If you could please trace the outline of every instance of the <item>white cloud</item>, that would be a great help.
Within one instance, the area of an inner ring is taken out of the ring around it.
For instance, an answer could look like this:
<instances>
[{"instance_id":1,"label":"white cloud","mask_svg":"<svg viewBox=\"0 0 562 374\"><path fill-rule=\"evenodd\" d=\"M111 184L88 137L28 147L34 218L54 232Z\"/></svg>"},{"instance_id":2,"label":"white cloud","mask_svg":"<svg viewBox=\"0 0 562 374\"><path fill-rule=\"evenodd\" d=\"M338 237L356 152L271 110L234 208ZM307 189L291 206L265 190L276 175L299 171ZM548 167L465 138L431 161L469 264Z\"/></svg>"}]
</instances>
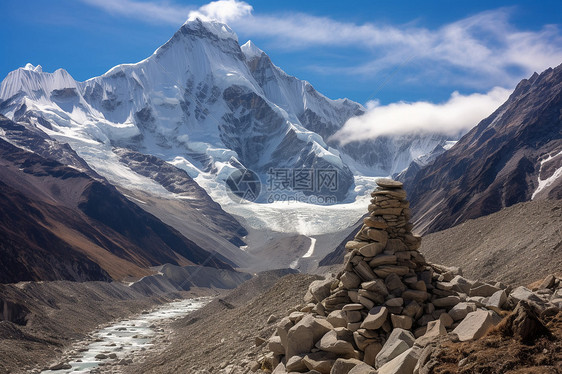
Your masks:
<instances>
[{"instance_id":1,"label":"white cloud","mask_svg":"<svg viewBox=\"0 0 562 374\"><path fill-rule=\"evenodd\" d=\"M189 16L190 18L195 17L201 17L201 16L221 21L221 22L228 23L235 20L251 16L253 10L252 6L244 2L235 0L217 0L219 1L214 1L202 6L196 11L191 12Z\"/></svg>"},{"instance_id":2,"label":"white cloud","mask_svg":"<svg viewBox=\"0 0 562 374\"><path fill-rule=\"evenodd\" d=\"M414 133L438 133L452 136L467 131L496 110L508 97L512 91L497 87L485 94L460 95L457 91L453 93L447 102L438 104L427 102L417 102L411 103L401 102L382 106L375 102L370 102L367 106L367 113L361 116L355 117L347 121L343 128L333 135L332 139L338 141L342 144L374 138L385 135L400 135Z\"/></svg>"},{"instance_id":3,"label":"white cloud","mask_svg":"<svg viewBox=\"0 0 562 374\"><path fill-rule=\"evenodd\" d=\"M189 15L216 19L228 23L238 34L248 38L267 39L267 49L297 50L320 45L340 56L348 56L351 50L357 51L357 65L330 66L322 65L310 67L324 74L364 75L370 77L387 74L401 64L407 62L393 82L431 82L436 85L449 85L453 84L479 89L488 89L494 86L513 86L523 77L562 63L562 36L558 25L546 25L540 30L520 30L510 23L510 14L517 8L503 8L483 12L433 29L411 25L395 25L372 23L357 24L303 13L283 13L263 14L255 11L249 3L237 0L221 0L211 2L196 9L165 2L130 0L81 0L112 13L151 22L165 22L179 26Z\"/></svg>"},{"instance_id":4,"label":"white cloud","mask_svg":"<svg viewBox=\"0 0 562 374\"><path fill-rule=\"evenodd\" d=\"M111 14L125 16L131 18L136 18L146 22L155 23L163 23L175 25L180 25L184 23L189 13L194 10L194 7L188 7L174 4L167 2L147 2L132 0L80 0L83 2L102 9Z\"/></svg>"}]
</instances>

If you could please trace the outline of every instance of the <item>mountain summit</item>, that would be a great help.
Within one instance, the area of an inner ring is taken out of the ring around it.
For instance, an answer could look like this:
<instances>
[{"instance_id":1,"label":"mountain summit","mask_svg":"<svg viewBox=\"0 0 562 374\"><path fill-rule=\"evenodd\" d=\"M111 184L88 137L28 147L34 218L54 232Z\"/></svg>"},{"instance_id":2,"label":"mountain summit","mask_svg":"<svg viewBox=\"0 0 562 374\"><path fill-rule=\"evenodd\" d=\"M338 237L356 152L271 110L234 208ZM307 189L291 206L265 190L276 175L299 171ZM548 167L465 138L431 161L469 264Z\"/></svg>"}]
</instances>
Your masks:
<instances>
[{"instance_id":1,"label":"mountain summit","mask_svg":"<svg viewBox=\"0 0 562 374\"><path fill-rule=\"evenodd\" d=\"M123 173L131 173L112 151L115 146L158 157L183 169L200 182L212 180L203 186L209 191L221 185L236 170L253 170L264 183L272 169L293 170L333 170L338 176L337 189L328 191L341 201L346 198L354 183L352 170L365 170L365 166L375 169L378 175L387 175L401 170L421 152L430 152L442 139L419 140L415 137L395 141L387 139L342 147L326 140L342 127L349 118L363 114L365 110L361 105L346 99L332 100L317 92L310 83L290 76L274 65L267 55L250 41L240 47L236 34L226 25L217 21L190 18L169 40L146 59L138 63L118 65L101 76L78 83L63 69L48 73L29 64L8 74L0 87L0 113L16 121L25 121L40 127L53 137L68 144L97 171L115 184L131 186L130 178L123 178ZM379 154L387 154L388 148L396 148L397 153L393 160L382 160ZM326 193L325 190L312 189L304 194Z\"/></svg>"}]
</instances>

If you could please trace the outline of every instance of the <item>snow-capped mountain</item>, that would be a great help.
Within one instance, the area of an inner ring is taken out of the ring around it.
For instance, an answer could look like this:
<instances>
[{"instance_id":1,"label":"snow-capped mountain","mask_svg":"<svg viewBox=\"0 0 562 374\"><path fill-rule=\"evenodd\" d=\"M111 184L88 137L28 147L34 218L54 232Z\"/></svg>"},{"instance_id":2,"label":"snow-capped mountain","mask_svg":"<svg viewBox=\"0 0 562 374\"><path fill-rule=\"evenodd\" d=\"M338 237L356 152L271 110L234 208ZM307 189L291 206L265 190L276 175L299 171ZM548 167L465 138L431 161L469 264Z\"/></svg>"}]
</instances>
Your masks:
<instances>
[{"instance_id":1,"label":"snow-capped mountain","mask_svg":"<svg viewBox=\"0 0 562 374\"><path fill-rule=\"evenodd\" d=\"M268 56L250 41L240 47L236 34L224 23L193 18L189 20L161 47L151 56L141 62L116 66L103 75L78 83L63 68L49 74L30 64L8 74L0 87L0 112L10 118L33 123L53 137L68 144L98 172L114 183L131 186L132 171L112 152L115 146L157 156L185 170L194 178L205 175L221 182L235 169L250 169L258 173L264 183L270 169L334 169L338 175L337 197L340 201L346 198L354 181L349 165L357 172L369 168L376 175L387 175L405 168L413 158L432 150L437 142L416 137L398 141L388 139L349 145L338 150L338 144L325 141L351 117L365 113L362 106L347 99L331 100L317 92L309 83L288 75L272 63ZM383 155L392 154L392 160L383 159Z\"/></svg>"},{"instance_id":2,"label":"snow-capped mountain","mask_svg":"<svg viewBox=\"0 0 562 374\"><path fill-rule=\"evenodd\" d=\"M50 135L67 142L96 170L119 184L119 174L107 163L115 161L112 150L114 146L126 147L139 152L155 155L182 166L195 177L201 172L211 172L221 178L234 168L247 168L263 175L272 167L279 168L304 169L311 168L336 170L339 175L338 198L343 199L353 183L353 176L336 151L329 148L321 136L301 125L294 107L303 106L302 113L307 113L307 102L312 101L302 94L295 97L305 103L291 103L287 107L282 99L291 101L292 91L282 97L274 95L271 86L266 84L267 94L253 76L246 57L239 45L236 36L226 25L217 22L194 19L185 23L173 37L150 57L136 64L119 65L101 76L79 83L61 68L53 73L42 72L40 67L27 66L10 73L0 87L1 112L16 120L26 118L47 129ZM313 93L307 96L315 98L333 113L343 104ZM359 105L345 103L357 110L361 109ZM293 78L294 82L313 88Z\"/></svg>"}]
</instances>

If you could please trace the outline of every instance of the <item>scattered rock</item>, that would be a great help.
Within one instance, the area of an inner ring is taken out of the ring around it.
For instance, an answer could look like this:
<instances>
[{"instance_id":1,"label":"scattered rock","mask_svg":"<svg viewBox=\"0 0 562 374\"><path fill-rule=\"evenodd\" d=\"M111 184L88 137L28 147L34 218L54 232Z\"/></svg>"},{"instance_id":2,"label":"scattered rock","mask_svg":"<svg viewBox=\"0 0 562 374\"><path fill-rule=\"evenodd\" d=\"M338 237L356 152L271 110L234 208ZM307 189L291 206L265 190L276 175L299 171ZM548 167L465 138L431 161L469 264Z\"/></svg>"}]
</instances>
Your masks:
<instances>
[{"instance_id":1,"label":"scattered rock","mask_svg":"<svg viewBox=\"0 0 562 374\"><path fill-rule=\"evenodd\" d=\"M453 331L456 336L458 341L467 341L477 339L483 336L493 325L491 316L489 312L482 310L477 310L477 311L469 313L462 321Z\"/></svg>"}]
</instances>

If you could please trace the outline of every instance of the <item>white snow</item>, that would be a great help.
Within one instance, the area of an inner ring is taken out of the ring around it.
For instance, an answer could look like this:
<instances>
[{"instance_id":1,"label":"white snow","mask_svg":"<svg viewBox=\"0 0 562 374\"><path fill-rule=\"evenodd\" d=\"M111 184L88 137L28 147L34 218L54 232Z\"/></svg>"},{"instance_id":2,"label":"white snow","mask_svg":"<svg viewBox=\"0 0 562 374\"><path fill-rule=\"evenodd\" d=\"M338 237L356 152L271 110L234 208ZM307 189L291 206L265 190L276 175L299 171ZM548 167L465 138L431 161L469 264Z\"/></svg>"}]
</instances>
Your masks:
<instances>
[{"instance_id":1,"label":"white snow","mask_svg":"<svg viewBox=\"0 0 562 374\"><path fill-rule=\"evenodd\" d=\"M543 165L554 158L558 157L562 155L562 151L561 151L555 155L550 155L546 159L542 160L539 170L538 185L537 189L533 193L531 199L532 201L536 196L536 195L562 177L562 167L556 169L554 173L548 178L544 180L540 180L540 175Z\"/></svg>"},{"instance_id":2,"label":"white snow","mask_svg":"<svg viewBox=\"0 0 562 374\"><path fill-rule=\"evenodd\" d=\"M311 242L310 246L308 250L302 257L303 258L307 258L312 256L314 252L315 247L317 239L312 237L310 237Z\"/></svg>"},{"instance_id":3,"label":"white snow","mask_svg":"<svg viewBox=\"0 0 562 374\"><path fill-rule=\"evenodd\" d=\"M245 44L241 46L241 50L245 55L248 60L252 59L256 57L260 57L260 56L265 53L259 48L250 40L248 40Z\"/></svg>"}]
</instances>

